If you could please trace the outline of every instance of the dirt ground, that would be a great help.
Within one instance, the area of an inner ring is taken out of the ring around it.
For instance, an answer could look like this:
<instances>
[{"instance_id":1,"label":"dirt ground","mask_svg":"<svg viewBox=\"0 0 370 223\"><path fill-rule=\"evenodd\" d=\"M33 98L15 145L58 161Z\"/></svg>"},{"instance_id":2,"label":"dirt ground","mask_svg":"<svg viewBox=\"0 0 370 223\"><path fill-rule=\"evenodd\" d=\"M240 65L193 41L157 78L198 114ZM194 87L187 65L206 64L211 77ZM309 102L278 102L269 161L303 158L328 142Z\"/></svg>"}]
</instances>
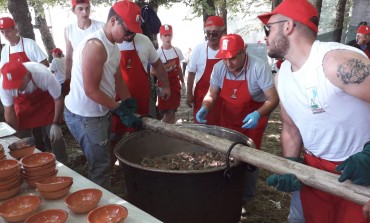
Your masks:
<instances>
[{"instance_id":1,"label":"dirt ground","mask_svg":"<svg viewBox=\"0 0 370 223\"><path fill-rule=\"evenodd\" d=\"M265 180L271 173L261 169L257 185L257 193L255 198L251 204L247 206L247 216L240 219L240 223L285 223L289 212L289 204L291 195L288 193L282 193L266 185ZM278 107L271 115L264 137L262 148L263 150L272 154L279 155L280 151L279 136L280 138L281 124ZM70 157L75 160L70 167L86 177L87 171L87 167L83 156L78 144L70 134L64 125L64 132ZM127 195L122 167L116 164L112 173L112 192L124 199L127 199ZM182 99L181 106L177 114L181 121L182 122L192 122L192 110L185 105L185 99Z\"/></svg>"}]
</instances>

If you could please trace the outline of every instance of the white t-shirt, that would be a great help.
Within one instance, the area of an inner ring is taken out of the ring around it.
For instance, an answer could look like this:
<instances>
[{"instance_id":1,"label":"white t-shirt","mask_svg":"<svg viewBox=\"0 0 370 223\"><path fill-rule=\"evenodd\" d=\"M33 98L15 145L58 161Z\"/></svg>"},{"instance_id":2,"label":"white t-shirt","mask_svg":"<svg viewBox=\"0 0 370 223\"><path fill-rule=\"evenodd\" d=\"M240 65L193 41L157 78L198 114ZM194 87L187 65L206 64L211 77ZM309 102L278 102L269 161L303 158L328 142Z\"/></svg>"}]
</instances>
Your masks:
<instances>
[{"instance_id":1,"label":"white t-shirt","mask_svg":"<svg viewBox=\"0 0 370 223\"><path fill-rule=\"evenodd\" d=\"M52 98L57 99L61 96L61 87L60 85L53 76L49 69L44 65L39 63L33 62L25 62L23 64L30 73L32 77L28 84L26 89L23 91L19 91L15 89L10 90L6 90L1 87L0 90L0 94L1 100L4 106L11 106L14 102L13 98L18 96L18 94L29 94L33 92L38 88L43 91L48 91ZM0 86L2 86L3 79L1 74L0 82Z\"/></svg>"},{"instance_id":2,"label":"white t-shirt","mask_svg":"<svg viewBox=\"0 0 370 223\"><path fill-rule=\"evenodd\" d=\"M142 34L137 33L134 38L135 39L131 42L123 41L123 43L117 43L120 51L131 50L135 49L136 47L136 50L141 61L145 71L148 72L148 65L151 64L155 63L158 59L159 58L155 49L152 43L148 37ZM134 48L134 44L135 42L135 46Z\"/></svg>"},{"instance_id":3,"label":"white t-shirt","mask_svg":"<svg viewBox=\"0 0 370 223\"><path fill-rule=\"evenodd\" d=\"M9 47L10 49L10 54L16 53L19 52L25 52L30 61L36 62L40 62L48 58L47 57L47 56L41 49L34 40L27 38L25 38L21 37L21 38L17 45L13 46L10 46L10 44L6 44L3 48L1 52L1 60L0 67L2 67L5 63L9 62ZM22 39L23 41L23 47L22 44Z\"/></svg>"},{"instance_id":4,"label":"white t-shirt","mask_svg":"<svg viewBox=\"0 0 370 223\"><path fill-rule=\"evenodd\" d=\"M52 72L57 81L61 84L64 83L65 79L66 79L65 74L65 62L64 57L60 58L54 58L52 61L51 66L50 64L50 69Z\"/></svg>"},{"instance_id":5,"label":"white t-shirt","mask_svg":"<svg viewBox=\"0 0 370 223\"><path fill-rule=\"evenodd\" d=\"M77 21L66 26L65 31L66 35L68 39L71 43L73 49L77 49L76 48L81 41L89 34L94 32L98 30L104 26L104 23L99 21L93 20L91 18L91 25L86 29L82 29L78 27L77 22Z\"/></svg>"},{"instance_id":6,"label":"white t-shirt","mask_svg":"<svg viewBox=\"0 0 370 223\"><path fill-rule=\"evenodd\" d=\"M266 97L264 91L274 86L274 82L272 74L269 65L259 58L254 56L248 55L248 68L246 74L246 76L248 83L249 92L253 99L258 102L262 102L266 101ZM236 79L234 75L229 72L228 71L223 61L218 61L220 62L216 63L211 74L210 85L214 87L222 88L225 75L226 75L226 79L231 80L245 80L245 74L244 76L245 68L245 60L244 62L244 66L239 74Z\"/></svg>"},{"instance_id":7,"label":"white t-shirt","mask_svg":"<svg viewBox=\"0 0 370 223\"><path fill-rule=\"evenodd\" d=\"M287 60L282 63L279 73L278 80L278 93L282 104L290 117L298 128L302 137L304 147L318 157L326 160L335 161L342 161L355 153L362 151L364 145L370 138L370 104L365 101L346 93L341 89L331 83L325 75L323 67L323 59L328 52L337 49L343 49L355 51L365 56L361 50L346 45L333 42L325 42L315 41L312 47L309 57L302 67L297 72L292 72L291 65Z\"/></svg>"},{"instance_id":8,"label":"white t-shirt","mask_svg":"<svg viewBox=\"0 0 370 223\"><path fill-rule=\"evenodd\" d=\"M103 71L102 78L100 84L100 89L105 93L111 98L114 99L115 95L115 74L118 70L120 59L120 54L117 45L109 41L105 35L103 29L100 29L83 40L74 51L73 56L73 60L74 62L71 71L72 75L70 87L70 93L66 96L65 101L65 106L73 113L81 116L88 117L100 117L105 115L109 112L109 108L97 103L89 98L85 93L83 84L82 69L82 52L84 48L87 41L91 39L99 39L104 44L107 55L107 59L103 67Z\"/></svg>"},{"instance_id":9,"label":"white t-shirt","mask_svg":"<svg viewBox=\"0 0 370 223\"><path fill-rule=\"evenodd\" d=\"M182 52L179 48L175 47L171 47L173 48L167 50L167 49L158 48L157 51L157 53L161 60L164 64L167 62L166 59L168 60L173 59L179 57L179 61L180 63L183 59L184 61L184 56ZM165 53L165 57L164 55Z\"/></svg>"},{"instance_id":10,"label":"white t-shirt","mask_svg":"<svg viewBox=\"0 0 370 223\"><path fill-rule=\"evenodd\" d=\"M192 52L188 66L187 65L188 72L192 72L196 74L195 77L195 83L197 83L201 78L204 72L206 66L207 54L207 47L208 47L208 55L208 59L219 59L215 57L218 52L218 50L214 50L210 48L207 44L209 42L204 42L196 46Z\"/></svg>"}]
</instances>

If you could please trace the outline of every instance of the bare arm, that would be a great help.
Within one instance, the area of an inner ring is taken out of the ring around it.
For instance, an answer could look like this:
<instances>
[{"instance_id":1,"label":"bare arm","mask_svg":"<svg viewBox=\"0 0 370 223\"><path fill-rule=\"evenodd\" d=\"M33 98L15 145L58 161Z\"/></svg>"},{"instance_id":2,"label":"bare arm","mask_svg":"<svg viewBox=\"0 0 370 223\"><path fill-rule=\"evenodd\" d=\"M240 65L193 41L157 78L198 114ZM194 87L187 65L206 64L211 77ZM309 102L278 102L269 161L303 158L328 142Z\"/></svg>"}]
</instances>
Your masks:
<instances>
[{"instance_id":1,"label":"bare arm","mask_svg":"<svg viewBox=\"0 0 370 223\"><path fill-rule=\"evenodd\" d=\"M275 87L272 87L264 91L265 97L266 95L266 100L264 104L257 110L261 117L264 116L268 115L278 106L279 102L279 98L276 90Z\"/></svg>"},{"instance_id":2,"label":"bare arm","mask_svg":"<svg viewBox=\"0 0 370 223\"><path fill-rule=\"evenodd\" d=\"M59 98L54 100L55 108L53 123L55 123L60 124L62 119L63 112L64 106L64 97L61 95Z\"/></svg>"},{"instance_id":3,"label":"bare arm","mask_svg":"<svg viewBox=\"0 0 370 223\"><path fill-rule=\"evenodd\" d=\"M193 72L188 72L187 85L187 98L186 102L188 106L192 108L193 106L194 99L193 92L193 88L195 77L195 73Z\"/></svg>"},{"instance_id":4,"label":"bare arm","mask_svg":"<svg viewBox=\"0 0 370 223\"><path fill-rule=\"evenodd\" d=\"M282 152L283 157L299 157L303 147L303 142L299 130L286 111L282 104L280 104L280 106L281 110L280 110L282 122L281 142Z\"/></svg>"},{"instance_id":5,"label":"bare arm","mask_svg":"<svg viewBox=\"0 0 370 223\"><path fill-rule=\"evenodd\" d=\"M213 108L214 104L217 99L220 92L220 89L218 87L210 86L208 91L203 100L202 105L202 106L206 107L209 112L212 108Z\"/></svg>"},{"instance_id":6,"label":"bare arm","mask_svg":"<svg viewBox=\"0 0 370 223\"><path fill-rule=\"evenodd\" d=\"M64 38L66 43L66 47L65 64L65 71L66 79L70 79L71 77L72 59L73 50L71 42L69 40L66 35L66 29L64 33Z\"/></svg>"},{"instance_id":7,"label":"bare arm","mask_svg":"<svg viewBox=\"0 0 370 223\"><path fill-rule=\"evenodd\" d=\"M340 88L347 93L370 103L370 60L364 56L356 52L348 50L333 50L326 55L323 61L323 65L325 74L332 84Z\"/></svg>"},{"instance_id":8,"label":"bare arm","mask_svg":"<svg viewBox=\"0 0 370 223\"><path fill-rule=\"evenodd\" d=\"M162 89L163 91L162 99L166 100L170 97L170 93L171 94L169 85L168 76L164 65L160 59L158 57L158 60L152 64L153 68L155 71L156 75L159 80L163 85Z\"/></svg>"},{"instance_id":9,"label":"bare arm","mask_svg":"<svg viewBox=\"0 0 370 223\"><path fill-rule=\"evenodd\" d=\"M82 74L85 94L92 100L99 104L108 108L113 109L117 108L119 104L100 89L100 83L102 79L103 71L103 67L105 62L107 58L107 54L104 46L101 41L96 39L92 39L87 42L82 52Z\"/></svg>"},{"instance_id":10,"label":"bare arm","mask_svg":"<svg viewBox=\"0 0 370 223\"><path fill-rule=\"evenodd\" d=\"M14 108L14 104L10 106L4 106L4 116L6 123L7 123L16 130L18 131L19 129L19 125Z\"/></svg>"},{"instance_id":11,"label":"bare arm","mask_svg":"<svg viewBox=\"0 0 370 223\"><path fill-rule=\"evenodd\" d=\"M122 76L120 68L118 68L118 70L115 75L115 88L116 92L121 99L124 100L131 97L131 95L127 86Z\"/></svg>"}]
</instances>

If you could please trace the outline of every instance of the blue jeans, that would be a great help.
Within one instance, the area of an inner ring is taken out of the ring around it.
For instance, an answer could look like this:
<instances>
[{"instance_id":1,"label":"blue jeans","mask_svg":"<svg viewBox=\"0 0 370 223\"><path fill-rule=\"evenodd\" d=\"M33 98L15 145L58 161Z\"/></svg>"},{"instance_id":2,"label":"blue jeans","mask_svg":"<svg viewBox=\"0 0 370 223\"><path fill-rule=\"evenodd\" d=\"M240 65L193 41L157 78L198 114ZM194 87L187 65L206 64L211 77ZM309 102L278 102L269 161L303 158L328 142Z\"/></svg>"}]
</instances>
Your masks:
<instances>
[{"instance_id":1,"label":"blue jeans","mask_svg":"<svg viewBox=\"0 0 370 223\"><path fill-rule=\"evenodd\" d=\"M65 107L64 111L65 121L70 131L79 144L88 162L88 178L95 183L109 190L111 189L111 164L109 146L110 148L109 137L111 126L111 113L100 117L85 117L74 114Z\"/></svg>"},{"instance_id":2,"label":"blue jeans","mask_svg":"<svg viewBox=\"0 0 370 223\"><path fill-rule=\"evenodd\" d=\"M305 223L305 219L304 218L302 205L300 197L300 191L294 191L296 192L292 192L292 196L290 206L290 212L288 216L288 222L291 223Z\"/></svg>"},{"instance_id":3,"label":"blue jeans","mask_svg":"<svg viewBox=\"0 0 370 223\"><path fill-rule=\"evenodd\" d=\"M245 204L251 201L255 197L256 191L256 184L259 174L259 170L260 170L257 166L257 169L253 172L246 170L245 179L245 183L243 195L243 203Z\"/></svg>"}]
</instances>

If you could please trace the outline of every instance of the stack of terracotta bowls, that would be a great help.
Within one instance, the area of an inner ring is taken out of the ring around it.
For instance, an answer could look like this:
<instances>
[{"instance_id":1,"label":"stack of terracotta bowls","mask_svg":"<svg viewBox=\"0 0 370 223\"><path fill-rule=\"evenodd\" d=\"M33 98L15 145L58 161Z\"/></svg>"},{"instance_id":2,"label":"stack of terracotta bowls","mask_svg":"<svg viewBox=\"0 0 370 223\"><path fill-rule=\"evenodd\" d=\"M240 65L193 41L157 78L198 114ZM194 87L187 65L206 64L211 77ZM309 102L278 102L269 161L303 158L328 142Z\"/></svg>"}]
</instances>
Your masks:
<instances>
[{"instance_id":1,"label":"stack of terracotta bowls","mask_svg":"<svg viewBox=\"0 0 370 223\"><path fill-rule=\"evenodd\" d=\"M61 198L67 195L73 183L73 179L72 177L64 176L53 176L55 177L50 177L38 180L35 183L37 189L45 199L52 200Z\"/></svg>"},{"instance_id":2,"label":"stack of terracotta bowls","mask_svg":"<svg viewBox=\"0 0 370 223\"><path fill-rule=\"evenodd\" d=\"M4 146L0 144L0 160L2 160L6 159L5 151L3 147Z\"/></svg>"},{"instance_id":3,"label":"stack of terracotta bowls","mask_svg":"<svg viewBox=\"0 0 370 223\"><path fill-rule=\"evenodd\" d=\"M20 191L20 187L22 183L22 177L20 169L20 165L18 161L14 160L0 160L0 200L1 200L7 199L14 196Z\"/></svg>"},{"instance_id":4,"label":"stack of terracotta bowls","mask_svg":"<svg viewBox=\"0 0 370 223\"><path fill-rule=\"evenodd\" d=\"M21 159L20 162L22 166L22 170L23 176L27 183L30 187L36 187L35 182L41 179L43 179L49 177L56 176L57 173L55 155L51 153L47 152L44 152L40 153L35 153L27 156Z\"/></svg>"},{"instance_id":5,"label":"stack of terracotta bowls","mask_svg":"<svg viewBox=\"0 0 370 223\"><path fill-rule=\"evenodd\" d=\"M19 160L24 157L28 155L33 154L35 150L34 138L32 137L28 137L19 140L9 145L9 154L14 158Z\"/></svg>"}]
</instances>

